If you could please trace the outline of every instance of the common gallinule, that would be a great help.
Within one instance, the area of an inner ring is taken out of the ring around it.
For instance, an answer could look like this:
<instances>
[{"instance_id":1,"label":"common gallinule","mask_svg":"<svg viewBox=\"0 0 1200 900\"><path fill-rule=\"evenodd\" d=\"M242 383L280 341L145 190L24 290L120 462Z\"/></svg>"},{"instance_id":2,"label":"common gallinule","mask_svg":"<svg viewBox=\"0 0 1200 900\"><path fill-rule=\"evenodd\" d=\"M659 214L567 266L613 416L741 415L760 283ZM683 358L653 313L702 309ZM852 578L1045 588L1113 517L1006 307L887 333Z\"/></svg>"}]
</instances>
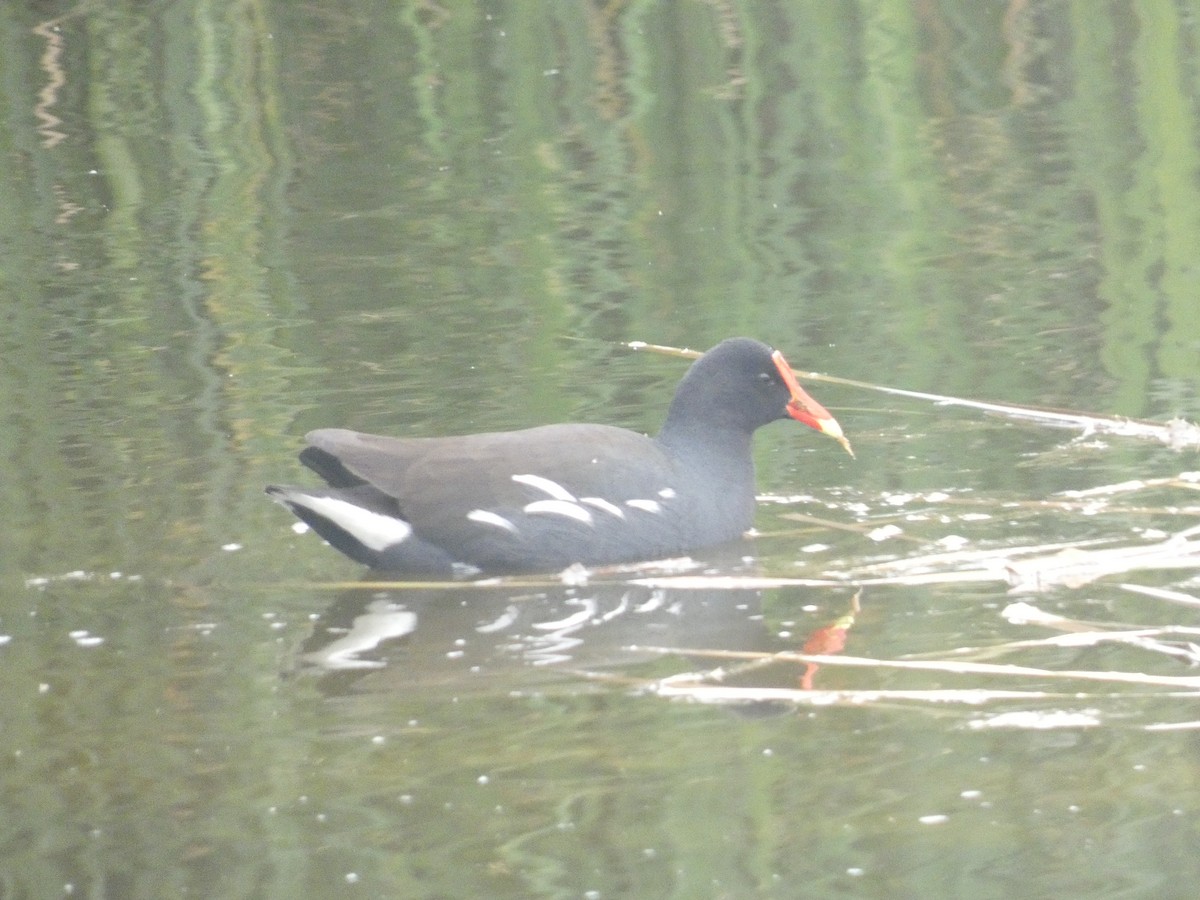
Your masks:
<instances>
[{"instance_id":1,"label":"common gallinule","mask_svg":"<svg viewBox=\"0 0 1200 900\"><path fill-rule=\"evenodd\" d=\"M370 567L409 574L465 575L483 572L555 571L576 563L598 565L662 558L737 539L751 526L756 508L751 433L768 423L788 416L832 437L850 449L836 420L801 388L781 353L751 338L726 339L695 361L679 384L660 433L654 439L622 428L597 424L555 424L517 431L430 438L391 438L332 428L309 432L300 460L329 483L327 488L267 487L269 493L345 555Z\"/></svg>"}]
</instances>

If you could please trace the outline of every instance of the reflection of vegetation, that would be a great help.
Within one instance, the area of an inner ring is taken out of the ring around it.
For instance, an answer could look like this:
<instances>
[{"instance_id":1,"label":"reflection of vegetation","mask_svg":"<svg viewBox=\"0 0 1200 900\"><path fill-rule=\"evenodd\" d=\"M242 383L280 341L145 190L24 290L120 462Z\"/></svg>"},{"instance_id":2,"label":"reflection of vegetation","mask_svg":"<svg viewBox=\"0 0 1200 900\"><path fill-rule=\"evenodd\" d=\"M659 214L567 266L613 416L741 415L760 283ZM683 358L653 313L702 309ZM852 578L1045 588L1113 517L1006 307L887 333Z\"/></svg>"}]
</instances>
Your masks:
<instances>
[{"instance_id":1,"label":"reflection of vegetation","mask_svg":"<svg viewBox=\"0 0 1200 900\"><path fill-rule=\"evenodd\" d=\"M675 369L654 380L594 376L624 362L608 341L635 337L701 347L733 331L759 334L787 348L800 363L976 397L1100 408L1077 397L1112 383L1111 405L1124 413L1183 413L1195 397L1197 309L1190 291L1196 242L1197 127L1188 89L1191 61L1177 10L1084 10L1067 20L1039 8L962 4L793 5L781 10L723 4L501 6L492 13L427 4L362 3L346 5L204 7L149 17L136 9L85 7L50 23L0 11L7 77L25 80L25 103L6 118L5 149L29 164L5 167L1 228L11 252L6 358L19 364L0 383L14 417L39 424L3 438L20 479L4 488L15 510L67 508L60 498L86 483L97 512L88 549L71 545L76 565L155 546L163 533L211 544L217 531L247 479L239 465L276 458L300 408L356 393L347 425L444 430L445 413L428 399L447 384L472 406L462 430L615 412L653 429ZM278 332L301 308L321 326ZM143 500L163 480L177 487L146 510ZM33 558L23 530L7 559ZM487 358L463 383L459 360ZM1159 401L1172 409L1145 409L1154 379ZM603 339L563 345L563 334Z\"/></svg>"},{"instance_id":2,"label":"reflection of vegetation","mask_svg":"<svg viewBox=\"0 0 1200 900\"><path fill-rule=\"evenodd\" d=\"M328 896L345 887L341 856L297 868L297 835L328 850L328 831L308 812L276 815L275 799L304 797L313 786L289 783L331 754L318 779L354 782L340 813L366 817L354 838L379 850L379 872L408 865L371 816L389 824L397 770L426 785L420 762L462 750L463 707L444 703L379 767L333 739L298 748L278 701L277 658L259 610L245 598L180 587L245 567L261 582L290 533L259 487L288 470L299 433L317 424L424 433L509 427L580 416L654 429L682 366L628 355L608 342L636 338L700 348L736 331L777 342L798 366L956 396L1158 417L1195 414L1200 356L1195 261L1200 243L1194 11L1189 4L898 2L748 4L731 3L236 2L82 3L50 21L44 4L0 3L0 407L1 573L59 576L4 595L0 653L21 676L4 679L4 729L17 807L0 828L16 893L84 892L121 865L115 893L251 894L288 877ZM747 766L727 719L671 710L687 728L661 728L639 758L628 742L664 714L630 698L532 703L516 695L470 707L480 770L503 758L518 773L505 806L536 837L561 793L520 742L578 741L562 763L593 823L635 823L610 840L648 848L669 831L658 882L613 885L607 894L703 894L750 859L760 891L827 827L812 815L772 843L776 770ZM977 480L1032 501L1108 472L1161 459L1110 447L1053 460L1025 431L968 428L941 408L922 430L897 416L882 438L840 414L864 458L852 475L870 501L884 489ZM691 768L690 789L672 795L648 826L643 796L613 816L612 798L577 773L582 758L621 783ZM460 871L472 783L427 809L429 872ZM477 865L528 892L532 837ZM711 853L730 838L711 810L731 796L747 796L745 852ZM842 736L815 728L791 767L847 752ZM64 636L84 626L110 643L71 655ZM759 785L714 779L714 754ZM601 704L627 726L596 733ZM861 778L856 803L873 810L875 784ZM1030 530L1062 532L1064 507ZM255 547L234 555L217 549L249 535ZM494 895L497 882L482 878L463 894ZM1024 464L979 466L985 450ZM561 859L556 845L537 862L549 874ZM1060 755L1064 782L1078 773L1073 755ZM407 710L401 695L372 710ZM1176 781L1192 772L1183 749Z\"/></svg>"},{"instance_id":3,"label":"reflection of vegetation","mask_svg":"<svg viewBox=\"0 0 1200 900\"><path fill-rule=\"evenodd\" d=\"M235 470L231 447L253 452L257 432L273 434L287 418L260 404L268 384L278 384L278 357L260 323L271 321L267 297L284 284L264 276L275 236L264 213L275 200L287 155L263 90L274 83L265 23L249 18L157 22L117 9L89 15L83 10L36 29L55 65L54 70L29 69L35 85L43 76L56 86L52 105L62 137L52 143L32 131L9 135L29 152L31 167L6 167L8 209L27 218L2 226L21 248L20 270L28 280L11 301L8 361L19 364L0 388L13 415L34 424L9 456L25 494L13 507L41 511L45 534L69 536L70 567L140 567L207 533L208 546L227 524ZM25 531L1 551L18 570L42 567L21 543L35 534Z\"/></svg>"}]
</instances>

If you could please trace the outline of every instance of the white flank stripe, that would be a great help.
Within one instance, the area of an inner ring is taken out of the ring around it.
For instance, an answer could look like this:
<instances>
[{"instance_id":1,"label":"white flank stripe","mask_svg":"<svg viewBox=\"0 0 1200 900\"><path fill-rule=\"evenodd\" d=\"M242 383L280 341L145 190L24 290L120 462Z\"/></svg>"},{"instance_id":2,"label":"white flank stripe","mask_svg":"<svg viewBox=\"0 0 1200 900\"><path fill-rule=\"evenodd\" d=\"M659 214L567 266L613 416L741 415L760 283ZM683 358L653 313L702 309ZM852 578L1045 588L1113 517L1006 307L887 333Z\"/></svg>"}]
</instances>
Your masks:
<instances>
[{"instance_id":1,"label":"white flank stripe","mask_svg":"<svg viewBox=\"0 0 1200 900\"><path fill-rule=\"evenodd\" d=\"M675 490L669 487L667 487L658 491L658 496L663 499L673 499L676 495Z\"/></svg>"},{"instance_id":2,"label":"white flank stripe","mask_svg":"<svg viewBox=\"0 0 1200 900\"><path fill-rule=\"evenodd\" d=\"M411 526L401 519L372 512L347 501L330 497L321 497L300 494L291 496L291 501L307 508L333 522L372 550L380 551L403 541L412 534Z\"/></svg>"},{"instance_id":3,"label":"white flank stripe","mask_svg":"<svg viewBox=\"0 0 1200 900\"><path fill-rule=\"evenodd\" d=\"M578 502L594 507L619 518L624 519L625 515L622 509L609 501L598 497L582 497Z\"/></svg>"},{"instance_id":4,"label":"white flank stripe","mask_svg":"<svg viewBox=\"0 0 1200 900\"><path fill-rule=\"evenodd\" d=\"M542 491L556 500L574 502L576 498L562 485L550 479L532 474L517 474L512 476L512 481L529 486Z\"/></svg>"},{"instance_id":5,"label":"white flank stripe","mask_svg":"<svg viewBox=\"0 0 1200 900\"><path fill-rule=\"evenodd\" d=\"M496 513L489 511L480 509L476 509L469 512L466 517L468 520L482 524L492 525L503 529L515 534L518 530L515 524L508 519Z\"/></svg>"},{"instance_id":6,"label":"white flank stripe","mask_svg":"<svg viewBox=\"0 0 1200 900\"><path fill-rule=\"evenodd\" d=\"M540 500L528 504L523 508L525 512L530 514L545 513L555 514L571 518L590 525L593 521L591 514L584 508L576 503L562 500Z\"/></svg>"},{"instance_id":7,"label":"white flank stripe","mask_svg":"<svg viewBox=\"0 0 1200 900\"><path fill-rule=\"evenodd\" d=\"M661 512L661 506L657 501L648 499L632 499L625 501L627 506L656 514Z\"/></svg>"}]
</instances>

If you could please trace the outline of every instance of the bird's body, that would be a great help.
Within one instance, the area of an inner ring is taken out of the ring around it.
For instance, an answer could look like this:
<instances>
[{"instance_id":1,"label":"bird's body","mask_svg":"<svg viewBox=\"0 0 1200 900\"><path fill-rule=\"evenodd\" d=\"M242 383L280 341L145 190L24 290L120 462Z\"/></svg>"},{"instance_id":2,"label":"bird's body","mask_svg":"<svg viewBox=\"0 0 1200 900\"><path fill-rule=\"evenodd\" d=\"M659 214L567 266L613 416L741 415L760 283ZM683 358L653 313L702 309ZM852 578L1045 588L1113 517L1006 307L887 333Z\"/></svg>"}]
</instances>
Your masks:
<instances>
[{"instance_id":1,"label":"bird's body","mask_svg":"<svg viewBox=\"0 0 1200 900\"><path fill-rule=\"evenodd\" d=\"M575 563L598 565L659 558L735 540L752 525L755 506L751 435L760 424L790 416L845 441L834 419L799 388L781 356L755 340L731 338L697 360L679 386L662 430L655 438L603 424L557 424L516 431L433 438L391 438L332 428L310 432L301 460L329 483L324 489L272 487L267 491L345 554L372 567L414 575L556 570Z\"/></svg>"}]
</instances>

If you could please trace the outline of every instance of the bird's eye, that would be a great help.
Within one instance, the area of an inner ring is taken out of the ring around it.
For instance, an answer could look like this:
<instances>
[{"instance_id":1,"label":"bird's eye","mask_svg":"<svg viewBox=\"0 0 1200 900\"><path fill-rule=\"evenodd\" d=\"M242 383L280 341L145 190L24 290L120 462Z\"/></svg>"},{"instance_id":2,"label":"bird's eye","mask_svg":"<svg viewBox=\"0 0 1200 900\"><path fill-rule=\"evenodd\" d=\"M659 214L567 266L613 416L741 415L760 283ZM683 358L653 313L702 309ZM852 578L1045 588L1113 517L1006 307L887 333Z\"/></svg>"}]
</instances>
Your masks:
<instances>
[{"instance_id":1,"label":"bird's eye","mask_svg":"<svg viewBox=\"0 0 1200 900\"><path fill-rule=\"evenodd\" d=\"M759 373L759 380L765 383L769 383L773 380L771 374L765 371Z\"/></svg>"}]
</instances>

